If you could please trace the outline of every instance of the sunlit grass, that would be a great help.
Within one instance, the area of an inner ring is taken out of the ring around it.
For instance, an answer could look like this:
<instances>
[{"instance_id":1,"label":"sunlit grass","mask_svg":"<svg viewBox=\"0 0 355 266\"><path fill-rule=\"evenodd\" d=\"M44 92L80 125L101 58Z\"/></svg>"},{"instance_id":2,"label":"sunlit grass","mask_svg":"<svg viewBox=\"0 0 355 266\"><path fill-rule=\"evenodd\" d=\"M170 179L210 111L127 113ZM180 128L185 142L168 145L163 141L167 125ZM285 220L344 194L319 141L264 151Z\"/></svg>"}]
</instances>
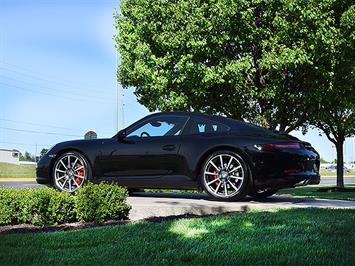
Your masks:
<instances>
[{"instance_id":1,"label":"sunlit grass","mask_svg":"<svg viewBox=\"0 0 355 266\"><path fill-rule=\"evenodd\" d=\"M19 165L7 163L1 163L0 161L0 178L35 178L35 166L31 165Z\"/></svg>"},{"instance_id":2,"label":"sunlit grass","mask_svg":"<svg viewBox=\"0 0 355 266\"><path fill-rule=\"evenodd\" d=\"M196 265L346 265L355 265L355 210L305 209L289 209L272 212L256 211L231 215L214 216L206 218L183 219L157 223L146 223L114 226L63 232L31 234L23 234L0 236L0 265L181 265L185 264Z\"/></svg>"}]
</instances>

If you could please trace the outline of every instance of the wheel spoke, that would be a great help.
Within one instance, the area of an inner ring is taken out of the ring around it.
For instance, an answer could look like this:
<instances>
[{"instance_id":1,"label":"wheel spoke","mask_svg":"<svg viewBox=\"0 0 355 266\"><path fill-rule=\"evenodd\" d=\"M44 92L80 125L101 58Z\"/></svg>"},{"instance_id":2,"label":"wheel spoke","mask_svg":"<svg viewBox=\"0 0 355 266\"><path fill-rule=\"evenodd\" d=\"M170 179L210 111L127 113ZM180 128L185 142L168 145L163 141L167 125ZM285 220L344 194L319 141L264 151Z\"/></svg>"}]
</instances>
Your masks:
<instances>
[{"instance_id":1,"label":"wheel spoke","mask_svg":"<svg viewBox=\"0 0 355 266\"><path fill-rule=\"evenodd\" d=\"M65 169L66 171L68 169L66 165L64 164L63 160L60 160L60 162L63 166Z\"/></svg>"},{"instance_id":2,"label":"wheel spoke","mask_svg":"<svg viewBox=\"0 0 355 266\"><path fill-rule=\"evenodd\" d=\"M225 196L228 196L227 186L225 182L224 184Z\"/></svg>"},{"instance_id":3,"label":"wheel spoke","mask_svg":"<svg viewBox=\"0 0 355 266\"><path fill-rule=\"evenodd\" d=\"M76 182L75 177L73 180L74 184L78 187L77 188L81 186Z\"/></svg>"},{"instance_id":4,"label":"wheel spoke","mask_svg":"<svg viewBox=\"0 0 355 266\"><path fill-rule=\"evenodd\" d=\"M56 180L58 181L66 177L66 175L64 175L60 177Z\"/></svg>"},{"instance_id":5,"label":"wheel spoke","mask_svg":"<svg viewBox=\"0 0 355 266\"><path fill-rule=\"evenodd\" d=\"M221 170L214 164L212 160L209 162L216 170L220 171L218 170Z\"/></svg>"},{"instance_id":6,"label":"wheel spoke","mask_svg":"<svg viewBox=\"0 0 355 266\"><path fill-rule=\"evenodd\" d=\"M233 157L231 156L227 166L227 170L228 170L233 159Z\"/></svg>"},{"instance_id":7,"label":"wheel spoke","mask_svg":"<svg viewBox=\"0 0 355 266\"><path fill-rule=\"evenodd\" d=\"M69 191L73 190L72 189L71 183L71 179L70 178L68 183L69 185Z\"/></svg>"},{"instance_id":8,"label":"wheel spoke","mask_svg":"<svg viewBox=\"0 0 355 266\"><path fill-rule=\"evenodd\" d=\"M219 157L220 159L220 163L222 169L223 167L223 159L221 154Z\"/></svg>"},{"instance_id":9,"label":"wheel spoke","mask_svg":"<svg viewBox=\"0 0 355 266\"><path fill-rule=\"evenodd\" d=\"M216 173L210 172L205 172L205 174L212 175L218 175Z\"/></svg>"},{"instance_id":10,"label":"wheel spoke","mask_svg":"<svg viewBox=\"0 0 355 266\"><path fill-rule=\"evenodd\" d=\"M84 168L84 166L81 166L75 169L73 170L76 172L79 170Z\"/></svg>"},{"instance_id":11,"label":"wheel spoke","mask_svg":"<svg viewBox=\"0 0 355 266\"><path fill-rule=\"evenodd\" d=\"M243 167L240 165L236 167L230 171L229 170L229 174L231 174L241 168Z\"/></svg>"},{"instance_id":12,"label":"wheel spoke","mask_svg":"<svg viewBox=\"0 0 355 266\"><path fill-rule=\"evenodd\" d=\"M73 164L73 168L75 166L78 160L78 158L75 158L75 160Z\"/></svg>"},{"instance_id":13,"label":"wheel spoke","mask_svg":"<svg viewBox=\"0 0 355 266\"><path fill-rule=\"evenodd\" d=\"M68 180L68 178L66 178L62 184L62 185L63 190L65 185Z\"/></svg>"},{"instance_id":14,"label":"wheel spoke","mask_svg":"<svg viewBox=\"0 0 355 266\"><path fill-rule=\"evenodd\" d=\"M69 154L67 160L67 164L68 166L66 167L70 168L70 155Z\"/></svg>"},{"instance_id":15,"label":"wheel spoke","mask_svg":"<svg viewBox=\"0 0 355 266\"><path fill-rule=\"evenodd\" d=\"M243 180L243 177L235 176L231 175L230 178L241 180Z\"/></svg>"},{"instance_id":16,"label":"wheel spoke","mask_svg":"<svg viewBox=\"0 0 355 266\"><path fill-rule=\"evenodd\" d=\"M214 192L217 193L221 185L221 182L220 182Z\"/></svg>"},{"instance_id":17,"label":"wheel spoke","mask_svg":"<svg viewBox=\"0 0 355 266\"><path fill-rule=\"evenodd\" d=\"M232 186L235 191L238 191L238 189L232 182L231 183L229 179L228 182L228 183Z\"/></svg>"},{"instance_id":18,"label":"wheel spoke","mask_svg":"<svg viewBox=\"0 0 355 266\"><path fill-rule=\"evenodd\" d=\"M67 172L59 169L56 169L56 171L61 173L65 173Z\"/></svg>"},{"instance_id":19,"label":"wheel spoke","mask_svg":"<svg viewBox=\"0 0 355 266\"><path fill-rule=\"evenodd\" d=\"M76 175L73 176L83 179L84 179L84 177L79 175L74 174Z\"/></svg>"},{"instance_id":20,"label":"wheel spoke","mask_svg":"<svg viewBox=\"0 0 355 266\"><path fill-rule=\"evenodd\" d=\"M211 185L213 183L217 181L219 181L218 177L217 179L215 179L207 183L207 185Z\"/></svg>"}]
</instances>

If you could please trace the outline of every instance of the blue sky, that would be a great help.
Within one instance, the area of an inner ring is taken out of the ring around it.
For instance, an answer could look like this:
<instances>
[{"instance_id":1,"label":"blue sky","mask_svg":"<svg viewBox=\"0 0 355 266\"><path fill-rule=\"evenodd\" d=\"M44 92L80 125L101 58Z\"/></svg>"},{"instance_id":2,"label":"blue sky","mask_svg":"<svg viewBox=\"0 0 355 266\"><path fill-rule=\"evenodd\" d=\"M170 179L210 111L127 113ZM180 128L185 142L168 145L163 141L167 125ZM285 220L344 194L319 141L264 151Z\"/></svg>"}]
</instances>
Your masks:
<instances>
[{"instance_id":1,"label":"blue sky","mask_svg":"<svg viewBox=\"0 0 355 266\"><path fill-rule=\"evenodd\" d=\"M83 136L86 131L93 130L97 132L99 137L111 137L116 131L116 98L117 86L115 77L116 67L116 55L113 38L115 31L113 25L113 14L119 5L119 1L102 0L58 1L42 0L32 1L0 0L0 148L14 148L35 153L36 147L38 152L44 147L48 147L58 142ZM149 113L146 108L138 104L133 93L133 89L124 90L124 110L126 126ZM312 130L304 136L299 132L293 132L294 135L312 143L325 159L332 160L336 157L331 143L324 137L320 137L317 130ZM345 161L353 160L353 140L348 138L345 149ZM122 128L122 114L120 105L118 128Z\"/></svg>"}]
</instances>

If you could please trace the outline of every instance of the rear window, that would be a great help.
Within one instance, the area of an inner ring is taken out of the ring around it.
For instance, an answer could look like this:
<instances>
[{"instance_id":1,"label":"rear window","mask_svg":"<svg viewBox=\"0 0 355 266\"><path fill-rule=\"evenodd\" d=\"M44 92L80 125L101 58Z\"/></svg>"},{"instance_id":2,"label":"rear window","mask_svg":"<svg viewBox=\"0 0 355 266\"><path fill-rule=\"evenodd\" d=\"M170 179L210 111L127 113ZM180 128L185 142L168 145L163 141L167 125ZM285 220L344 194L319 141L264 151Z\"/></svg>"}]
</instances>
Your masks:
<instances>
[{"instance_id":1,"label":"rear window","mask_svg":"<svg viewBox=\"0 0 355 266\"><path fill-rule=\"evenodd\" d=\"M186 135L194 134L215 133L227 132L231 129L226 125L211 120L200 118L191 118L188 127L184 133Z\"/></svg>"}]
</instances>

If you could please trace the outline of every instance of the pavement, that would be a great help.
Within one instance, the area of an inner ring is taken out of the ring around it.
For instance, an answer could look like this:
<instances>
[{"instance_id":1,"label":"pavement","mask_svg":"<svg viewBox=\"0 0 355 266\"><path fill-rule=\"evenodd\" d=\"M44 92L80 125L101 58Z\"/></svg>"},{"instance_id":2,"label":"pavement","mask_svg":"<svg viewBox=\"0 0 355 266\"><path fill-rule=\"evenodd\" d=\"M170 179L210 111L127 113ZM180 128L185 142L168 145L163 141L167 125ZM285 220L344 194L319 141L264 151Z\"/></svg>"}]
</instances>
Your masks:
<instances>
[{"instance_id":1,"label":"pavement","mask_svg":"<svg viewBox=\"0 0 355 266\"><path fill-rule=\"evenodd\" d=\"M310 198L294 197L286 195L281 195L273 196L263 200L256 200L247 197L241 201L235 202L222 202L209 199L207 195L195 193L157 193L137 192L128 198L128 202L132 207L130 214L130 220L138 220L156 217L178 216L191 215L212 215L226 213L238 212L262 209L265 210L296 208L308 208L306 207L320 208L355 209L355 201L332 200L324 199L314 199Z\"/></svg>"},{"instance_id":2,"label":"pavement","mask_svg":"<svg viewBox=\"0 0 355 266\"><path fill-rule=\"evenodd\" d=\"M35 180L36 179L26 178L0 178L0 188L3 187L24 188L34 188L45 187L45 186L37 184ZM336 178L334 177L323 177L320 184L329 185L335 185L336 183ZM355 184L355 177L345 177L344 180L345 184Z\"/></svg>"},{"instance_id":3,"label":"pavement","mask_svg":"<svg viewBox=\"0 0 355 266\"><path fill-rule=\"evenodd\" d=\"M257 209L265 209L302 208L310 207L319 208L330 208L355 209L355 201L350 201L306 198L298 197L293 197L289 195L276 195L263 200L256 200L247 197L241 201L235 202L223 202L211 200L206 194L200 193L160 193L138 192L128 198L128 202L132 207L130 214L130 220L138 220L156 217L181 216L190 215L210 215L235 212L245 211ZM32 188L45 187L32 180L14 179L0 179L0 187L27 188ZM321 184L335 184L335 178L331 178L327 177L322 179ZM345 179L347 183L355 183L355 177Z\"/></svg>"}]
</instances>

